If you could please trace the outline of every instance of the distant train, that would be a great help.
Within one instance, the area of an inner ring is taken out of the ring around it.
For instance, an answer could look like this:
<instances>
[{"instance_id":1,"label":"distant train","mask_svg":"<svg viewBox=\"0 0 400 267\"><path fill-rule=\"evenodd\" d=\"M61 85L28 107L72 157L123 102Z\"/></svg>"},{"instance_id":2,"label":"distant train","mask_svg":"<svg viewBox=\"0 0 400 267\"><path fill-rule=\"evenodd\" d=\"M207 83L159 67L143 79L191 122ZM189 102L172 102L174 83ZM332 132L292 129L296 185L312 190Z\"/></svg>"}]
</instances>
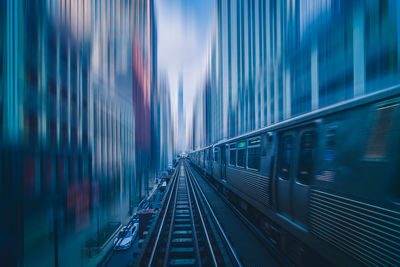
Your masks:
<instances>
[{"instance_id":1,"label":"distant train","mask_svg":"<svg viewBox=\"0 0 400 267\"><path fill-rule=\"evenodd\" d=\"M192 163L203 170L249 214L254 214L259 225L270 238L297 264L304 265L314 264L317 254L321 261L336 265L400 265L400 88L392 88L325 108L293 118L241 136L226 140L190 153L189 157Z\"/></svg>"}]
</instances>

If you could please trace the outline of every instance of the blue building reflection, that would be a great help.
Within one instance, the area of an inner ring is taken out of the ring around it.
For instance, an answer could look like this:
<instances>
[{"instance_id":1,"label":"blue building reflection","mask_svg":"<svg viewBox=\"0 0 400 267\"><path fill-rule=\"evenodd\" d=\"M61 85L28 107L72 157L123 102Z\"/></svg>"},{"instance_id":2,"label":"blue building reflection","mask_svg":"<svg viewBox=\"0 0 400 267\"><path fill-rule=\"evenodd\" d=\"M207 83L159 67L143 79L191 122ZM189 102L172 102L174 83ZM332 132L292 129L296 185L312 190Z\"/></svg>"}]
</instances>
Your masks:
<instances>
[{"instance_id":1,"label":"blue building reflection","mask_svg":"<svg viewBox=\"0 0 400 267\"><path fill-rule=\"evenodd\" d=\"M78 1L62 0L42 1L8 0L0 2L0 149L1 153L0 168L0 231L2 238L0 247L2 263L32 266L59 266L95 265L102 257L109 238L121 225L127 222L138 203L147 194L159 162L167 163L165 146L171 143L160 132L158 115L166 111L152 108L168 96L157 96L156 34L153 1ZM144 162L149 162L151 158L158 159L142 168ZM160 140L164 140L165 147L159 150ZM140 162L140 169L136 163L136 157ZM153 155L163 150L163 155ZM169 105L163 104L164 110Z\"/></svg>"},{"instance_id":2,"label":"blue building reflection","mask_svg":"<svg viewBox=\"0 0 400 267\"><path fill-rule=\"evenodd\" d=\"M209 50L208 73L194 106L192 148L196 148L273 124L302 114L397 85L399 80L400 6L398 1L386 0L381 1L311 0L279 1L275 0L261 1L222 0L216 2L216 15L211 43Z\"/></svg>"}]
</instances>

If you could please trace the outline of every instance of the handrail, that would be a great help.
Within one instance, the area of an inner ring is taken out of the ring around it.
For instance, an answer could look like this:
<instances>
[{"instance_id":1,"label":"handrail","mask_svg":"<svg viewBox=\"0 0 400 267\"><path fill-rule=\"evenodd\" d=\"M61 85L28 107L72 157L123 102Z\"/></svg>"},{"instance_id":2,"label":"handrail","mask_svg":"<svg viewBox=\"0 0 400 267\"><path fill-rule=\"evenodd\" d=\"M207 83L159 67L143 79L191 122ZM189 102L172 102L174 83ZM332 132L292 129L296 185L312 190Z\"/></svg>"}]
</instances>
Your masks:
<instances>
[{"instance_id":1,"label":"handrail","mask_svg":"<svg viewBox=\"0 0 400 267\"><path fill-rule=\"evenodd\" d=\"M163 226L165 221L166 215L168 211L169 206L171 202L172 195L177 183L177 179L179 171L180 164L179 164L176 169L175 171L173 184L171 184L171 189L168 200L167 205L165 209L161 223L157 234L155 243L153 247L151 255L149 261L148 266L151 266L153 262L155 254L160 238Z\"/></svg>"}]
</instances>

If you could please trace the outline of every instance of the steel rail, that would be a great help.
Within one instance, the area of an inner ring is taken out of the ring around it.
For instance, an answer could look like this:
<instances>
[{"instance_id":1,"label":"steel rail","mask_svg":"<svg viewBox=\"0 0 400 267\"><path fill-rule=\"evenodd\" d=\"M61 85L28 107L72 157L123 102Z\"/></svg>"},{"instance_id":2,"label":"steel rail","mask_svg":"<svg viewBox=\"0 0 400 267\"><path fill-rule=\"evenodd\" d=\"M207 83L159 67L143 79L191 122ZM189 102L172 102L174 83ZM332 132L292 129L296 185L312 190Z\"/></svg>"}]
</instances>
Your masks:
<instances>
[{"instance_id":1,"label":"steel rail","mask_svg":"<svg viewBox=\"0 0 400 267\"><path fill-rule=\"evenodd\" d=\"M189 206L192 222L192 228L194 240L194 245L196 249L197 264L199 267L201 262L200 251L198 245L197 231L196 231L194 222L195 222L193 210L191 197L190 194L188 182L186 182L186 187L188 195ZM185 173L186 171L186 167L184 167L185 169ZM193 193L194 195L194 192ZM201 219L201 216L200 217Z\"/></svg>"},{"instance_id":2,"label":"steel rail","mask_svg":"<svg viewBox=\"0 0 400 267\"><path fill-rule=\"evenodd\" d=\"M222 235L223 239L228 247L229 251L233 257L236 263L239 267L243 266L232 245L225 233L210 204L202 190L194 175L190 169L189 167L188 167L184 169L187 169L190 174L191 179L193 180L199 193L202 197L203 200L211 214L214 221L217 226L219 231ZM187 162L186 165L188 165Z\"/></svg>"},{"instance_id":3,"label":"steel rail","mask_svg":"<svg viewBox=\"0 0 400 267\"><path fill-rule=\"evenodd\" d=\"M148 266L151 266L153 263L154 258L158 245L165 221L166 216L168 212L171 201L172 196L175 189L176 189L177 192L177 178L180 171L180 168L181 164L179 164L176 169L174 176L174 179L171 185L171 189L168 200L167 205L165 209L161 223L158 231L154 245L152 251L148 264ZM179 167L179 171L177 171L178 169Z\"/></svg>"},{"instance_id":4,"label":"steel rail","mask_svg":"<svg viewBox=\"0 0 400 267\"><path fill-rule=\"evenodd\" d=\"M181 174L179 174L177 180L178 178L177 185L177 189L175 193L175 199L173 203L173 208L171 216L171 220L169 230L167 243L164 257L164 261L163 265L164 267L168 266L170 255L171 245L171 241L175 224L175 220L176 208L178 204L179 199L178 195L182 189L181 187L180 189L181 183L179 179L181 179ZM186 187L185 186L188 199L188 204L190 212L191 219L192 225L192 232L194 239L194 245L196 249L196 256L198 264L200 262L200 258L198 246L196 230L194 224L194 217L192 207L192 201L191 201L189 189L187 184L185 181ZM185 168L185 167L183 165L179 168Z\"/></svg>"},{"instance_id":5,"label":"steel rail","mask_svg":"<svg viewBox=\"0 0 400 267\"><path fill-rule=\"evenodd\" d=\"M167 248L171 247L170 246L172 235L173 225L174 227L173 222L176 210L176 204L179 187L179 177L180 176L178 173L177 177L178 181L177 180L175 194L173 204L172 202L173 207L169 229L168 239L167 244ZM164 259L164 266L166 266L169 254L169 249L166 249ZM161 228L163 226L160 226L160 230ZM179 173L180 173L181 170L179 170Z\"/></svg>"},{"instance_id":6,"label":"steel rail","mask_svg":"<svg viewBox=\"0 0 400 267\"><path fill-rule=\"evenodd\" d=\"M261 241L263 245L279 263L280 265L285 266L294 266L279 250L276 246L272 244L270 240L264 236L260 230L240 211L222 194L218 190L206 177L203 177L204 180L214 191L228 206L234 213L244 224L254 235L257 239ZM202 169L198 165L194 165L194 172L198 177L202 177L202 174L196 168Z\"/></svg>"},{"instance_id":7,"label":"steel rail","mask_svg":"<svg viewBox=\"0 0 400 267\"><path fill-rule=\"evenodd\" d=\"M190 185L191 190L192 190L195 202L199 215L204 234L206 237L206 238L210 253L211 254L214 265L214 266L218 266L218 264L209 235L203 218L203 214L201 211L196 194L196 192L193 185L188 172L188 168L185 164L185 169L187 177L188 183L187 184L188 188L190 183Z\"/></svg>"}]
</instances>

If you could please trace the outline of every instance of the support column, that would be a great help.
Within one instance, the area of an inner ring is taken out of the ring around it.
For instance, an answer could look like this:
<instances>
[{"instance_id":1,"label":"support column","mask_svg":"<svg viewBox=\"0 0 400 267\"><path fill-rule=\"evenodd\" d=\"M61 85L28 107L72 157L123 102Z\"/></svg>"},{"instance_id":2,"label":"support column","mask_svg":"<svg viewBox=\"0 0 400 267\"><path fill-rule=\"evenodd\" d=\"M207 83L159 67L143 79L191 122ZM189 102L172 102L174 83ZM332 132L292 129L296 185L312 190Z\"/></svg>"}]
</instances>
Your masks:
<instances>
[{"instance_id":1,"label":"support column","mask_svg":"<svg viewBox=\"0 0 400 267\"><path fill-rule=\"evenodd\" d=\"M290 118L291 116L291 83L290 68L287 68L285 72L284 94L284 118L285 120Z\"/></svg>"},{"instance_id":2,"label":"support column","mask_svg":"<svg viewBox=\"0 0 400 267\"><path fill-rule=\"evenodd\" d=\"M318 44L316 39L312 48L311 55L311 110L315 110L319 108L319 90L318 69Z\"/></svg>"},{"instance_id":3,"label":"support column","mask_svg":"<svg viewBox=\"0 0 400 267\"><path fill-rule=\"evenodd\" d=\"M354 97L362 96L365 92L365 61L364 38L365 25L364 20L364 9L362 5L357 4L357 8L354 8L353 19L353 71L354 79L353 77L354 85Z\"/></svg>"}]
</instances>

